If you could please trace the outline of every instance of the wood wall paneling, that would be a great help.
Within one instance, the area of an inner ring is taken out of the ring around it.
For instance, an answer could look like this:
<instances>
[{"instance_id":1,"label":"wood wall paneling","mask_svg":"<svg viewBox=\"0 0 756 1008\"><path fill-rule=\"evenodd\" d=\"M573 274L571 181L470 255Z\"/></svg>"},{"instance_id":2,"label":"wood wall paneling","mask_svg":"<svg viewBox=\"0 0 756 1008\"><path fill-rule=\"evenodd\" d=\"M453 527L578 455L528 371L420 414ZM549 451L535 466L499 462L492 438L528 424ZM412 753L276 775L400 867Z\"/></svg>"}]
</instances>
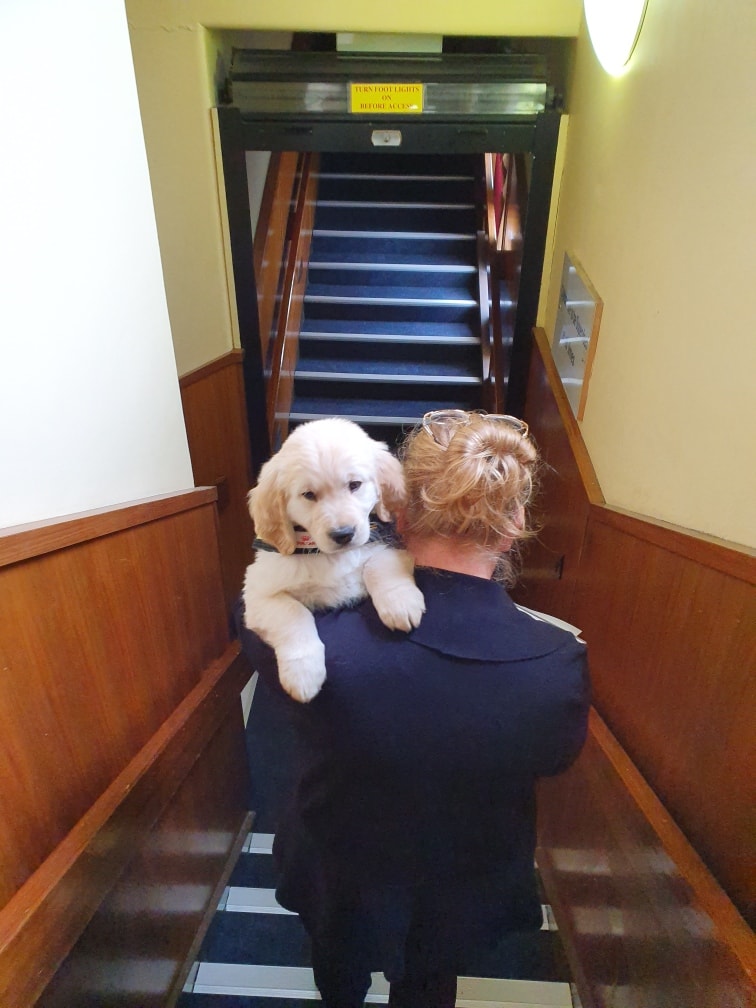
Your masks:
<instances>
[{"instance_id":1,"label":"wood wall paneling","mask_svg":"<svg viewBox=\"0 0 756 1008\"><path fill-rule=\"evenodd\" d=\"M581 627L588 644L596 709L616 735L627 766L660 805L651 817L646 802L640 812L614 781L604 747L589 743L575 771L542 787L542 841L597 865L580 879L562 871L550 872L549 897L563 908L566 936L579 947L573 964L581 982L581 993L589 1005L628 1006L738 1005L756 1003L754 939L742 917L753 923L756 888L756 798L753 768L756 763L755 559L752 552L606 506L553 362L544 332L536 332L537 353L532 358L525 415L546 461L540 505L546 517L538 542L530 547L517 600L564 617ZM653 871L654 843L644 831L678 830L681 840L666 858L677 872L684 844L700 858L700 871L683 873L693 893L689 909L667 885L665 871ZM638 893L661 914L650 933L666 935L667 951L645 947L634 937L646 917L632 918ZM691 943L684 935L687 928L719 927L721 945ZM732 960L733 948L740 968L734 989L714 962ZM588 909L576 915L585 885L595 889ZM554 579L552 561L560 553L565 556L563 578ZM583 941L590 933L599 920L594 952ZM665 907L680 915L676 925Z\"/></svg>"},{"instance_id":2,"label":"wood wall paneling","mask_svg":"<svg viewBox=\"0 0 756 1008\"><path fill-rule=\"evenodd\" d=\"M591 501L604 501L588 455L583 449L578 463L574 446L579 434L570 406L557 375L543 334L536 330L536 348L529 373L525 416L543 460L539 475L539 488L532 510L539 534L523 547L523 576L514 594L519 603L551 613L575 623L574 597L579 575L583 545Z\"/></svg>"},{"instance_id":3,"label":"wood wall paneling","mask_svg":"<svg viewBox=\"0 0 756 1008\"><path fill-rule=\"evenodd\" d=\"M96 538L0 568L0 665L5 670L0 697L0 732L7 771L0 780L0 843L3 871L0 881L0 902L5 902L39 865L196 684L199 672L223 651L229 636L218 602L220 590L213 503Z\"/></svg>"},{"instance_id":4,"label":"wood wall paneling","mask_svg":"<svg viewBox=\"0 0 756 1008\"><path fill-rule=\"evenodd\" d=\"M606 524L594 517L589 525L574 616L589 642L595 703L630 756L738 906L753 920L756 907L756 776L756 593L750 584Z\"/></svg>"},{"instance_id":5,"label":"wood wall paneling","mask_svg":"<svg viewBox=\"0 0 756 1008\"><path fill-rule=\"evenodd\" d=\"M756 795L752 768L756 763L756 646L753 628L756 624L755 559L746 551L607 508L552 359L544 332L537 331L525 414L544 457L542 507L545 518L537 543L528 547L523 580L516 593L517 601L561 615L581 628L588 642L596 707L745 915L753 921L756 898L756 854L754 850ZM553 557L565 556L562 580L554 579Z\"/></svg>"},{"instance_id":6,"label":"wood wall paneling","mask_svg":"<svg viewBox=\"0 0 756 1008\"><path fill-rule=\"evenodd\" d=\"M67 955L119 876L140 852L145 836L171 805L184 780L209 774L218 788L232 772L240 782L245 771L239 693L250 672L229 637L219 558L214 491L200 490L0 534L0 660L0 734L4 771L0 783L0 998L4 1008L28 1008ZM224 766L202 756L220 730L236 737L233 761L226 745ZM246 812L246 800L233 783L224 798L238 827ZM149 905L151 882L145 879L143 909ZM67 1003L83 1004L78 994ZM179 947L187 939L177 930Z\"/></svg>"},{"instance_id":7,"label":"wood wall paneling","mask_svg":"<svg viewBox=\"0 0 756 1008\"><path fill-rule=\"evenodd\" d=\"M250 452L248 438L241 351L234 351L182 378L180 383L183 409L194 478L197 484L217 486L218 493L218 511L219 539L225 599L227 608L231 607L241 591L245 569L252 560L252 546L253 530L247 506L247 495L251 485Z\"/></svg>"},{"instance_id":8,"label":"wood wall paneling","mask_svg":"<svg viewBox=\"0 0 756 1008\"><path fill-rule=\"evenodd\" d=\"M236 701L202 750L202 759L195 762L155 827L145 836L133 860L96 912L74 948L36 1003L42 1008L95 1008L116 1004L125 1008L160 1008L177 999L187 971L197 947L197 931L208 907L213 913L250 825L250 816L243 811L248 803L246 764L240 705Z\"/></svg>"}]
</instances>

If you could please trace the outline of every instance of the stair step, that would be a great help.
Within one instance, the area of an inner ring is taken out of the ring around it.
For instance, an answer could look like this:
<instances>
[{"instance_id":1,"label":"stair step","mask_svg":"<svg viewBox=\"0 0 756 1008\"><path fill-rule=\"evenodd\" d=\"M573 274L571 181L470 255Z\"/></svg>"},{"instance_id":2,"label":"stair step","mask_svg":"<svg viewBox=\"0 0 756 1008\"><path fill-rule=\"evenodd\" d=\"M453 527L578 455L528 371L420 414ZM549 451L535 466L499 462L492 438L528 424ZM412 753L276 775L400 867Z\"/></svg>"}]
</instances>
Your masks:
<instances>
[{"instance_id":1,"label":"stair step","mask_svg":"<svg viewBox=\"0 0 756 1008\"><path fill-rule=\"evenodd\" d=\"M381 266L371 266L359 265L355 268L340 266L320 265L311 263L308 276L308 288L318 289L321 293L329 289L338 295L354 290L383 293L394 291L401 297L411 296L422 290L425 296L429 293L444 296L461 296L476 299L478 287L477 272L471 269L436 272L432 267L422 268L387 269Z\"/></svg>"},{"instance_id":2,"label":"stair step","mask_svg":"<svg viewBox=\"0 0 756 1008\"><path fill-rule=\"evenodd\" d=\"M349 331L349 322L337 321L321 324L317 331L310 331L304 324L300 334L300 348L303 341L350 341L371 344L381 343L410 345L423 347L480 346L480 338L471 332L467 326L453 327L449 325L442 327L420 323L402 323L402 332L371 331L368 327L371 323L364 323L364 328L360 332ZM326 324L347 326L344 331L334 329L330 331L323 326ZM377 326L385 328L386 323L381 323Z\"/></svg>"},{"instance_id":3,"label":"stair step","mask_svg":"<svg viewBox=\"0 0 756 1008\"><path fill-rule=\"evenodd\" d=\"M316 203L314 230L347 230L387 232L402 232L434 234L441 233L475 233L477 229L477 216L474 206L442 206L437 208L421 206L408 207L376 204L369 206L339 204L330 206Z\"/></svg>"},{"instance_id":4,"label":"stair step","mask_svg":"<svg viewBox=\"0 0 756 1008\"><path fill-rule=\"evenodd\" d=\"M472 201L475 189L475 180L469 176L454 176L422 175L406 176L383 174L320 173L318 183L318 200L375 200L377 196L383 201L414 202L424 203L430 198L436 202L440 200L449 203L468 203Z\"/></svg>"},{"instance_id":5,"label":"stair step","mask_svg":"<svg viewBox=\"0 0 756 1008\"><path fill-rule=\"evenodd\" d=\"M309 397L316 395L331 399L352 398L358 394L368 400L372 398L398 400L418 400L427 396L434 397L434 388L438 385L438 396L445 396L449 394L447 386L458 384L460 396L473 400L478 394L478 380L468 381L469 375L463 375L461 380L449 373L440 375L426 374L418 374L393 385L385 383L382 374L365 369L361 374L359 381L360 389L356 390L354 381L345 380L344 373L336 371L327 371L319 372L316 391L313 382L303 377L298 370L294 372L295 398L301 393ZM417 395L412 395L412 384L417 385ZM398 374L407 374L400 370Z\"/></svg>"},{"instance_id":6,"label":"stair step","mask_svg":"<svg viewBox=\"0 0 756 1008\"><path fill-rule=\"evenodd\" d=\"M455 372L473 374L479 370L481 357L479 343L413 343L367 340L353 340L311 339L304 333L299 340L299 366L310 370L330 368L351 360L372 367L404 373L413 370L439 369L439 373L450 373Z\"/></svg>"},{"instance_id":7,"label":"stair step","mask_svg":"<svg viewBox=\"0 0 756 1008\"><path fill-rule=\"evenodd\" d=\"M440 375L477 375L480 371L481 357L479 344L398 343L392 342L369 341L311 340L303 334L300 338L298 368L304 370L333 370L356 371L361 370L400 374L436 372Z\"/></svg>"},{"instance_id":8,"label":"stair step","mask_svg":"<svg viewBox=\"0 0 756 1008\"><path fill-rule=\"evenodd\" d=\"M474 181L475 175L459 174L461 175L441 174L432 175L426 174L393 174L377 171L373 173L365 172L326 172L320 171L319 176L320 181L324 179L330 180L339 179L345 180L352 179L375 180L405 182L403 181L444 182Z\"/></svg>"},{"instance_id":9,"label":"stair step","mask_svg":"<svg viewBox=\"0 0 756 1008\"><path fill-rule=\"evenodd\" d=\"M426 382L434 384L465 385L482 385L481 377L471 375L443 374L432 371L425 373L396 372L392 373L364 368L364 362L343 362L344 369L314 370L307 368L302 369L298 367L295 373L295 380L326 381L337 380L341 382L380 382L393 384L410 383L417 385ZM346 369L351 365L363 368L359 371Z\"/></svg>"},{"instance_id":10,"label":"stair step","mask_svg":"<svg viewBox=\"0 0 756 1008\"><path fill-rule=\"evenodd\" d=\"M456 201L448 202L432 202L428 200L414 201L360 200L334 199L330 200L317 198L317 206L332 209L384 211L389 210L415 210L428 211L430 215L435 211L470 211L475 209L475 204L471 202Z\"/></svg>"},{"instance_id":11,"label":"stair step","mask_svg":"<svg viewBox=\"0 0 756 1008\"><path fill-rule=\"evenodd\" d=\"M351 304L396 305L398 309L408 306L474 307L478 302L468 291L455 288L451 290L420 286L408 287L377 285L373 286L361 285L313 284L308 285L304 300L305 304Z\"/></svg>"},{"instance_id":12,"label":"stair step","mask_svg":"<svg viewBox=\"0 0 756 1008\"><path fill-rule=\"evenodd\" d=\"M424 395L411 398L397 398L391 395L383 396L362 394L358 397L335 394L328 396L303 395L297 388L290 414L296 419L311 419L321 416L346 416L353 419L359 417L361 422L386 424L393 423L418 422L428 410L455 408L466 410L480 408L478 389L472 386L464 391L458 387L456 395L450 395L448 390L438 386L435 395ZM343 393L343 386L338 391ZM389 392L394 390L384 389Z\"/></svg>"},{"instance_id":13,"label":"stair step","mask_svg":"<svg viewBox=\"0 0 756 1008\"><path fill-rule=\"evenodd\" d=\"M425 270L432 270L437 274L471 273L477 271L477 259L474 246L470 245L464 253L448 250L446 245L427 255L410 243L393 243L378 237L375 242L350 243L350 247L345 248L344 243L339 241L314 243L309 268L324 268L332 267L370 270L375 269L389 270L398 273Z\"/></svg>"},{"instance_id":14,"label":"stair step","mask_svg":"<svg viewBox=\"0 0 756 1008\"><path fill-rule=\"evenodd\" d=\"M305 313L308 327L318 328L323 320L348 322L351 327L366 322L376 322L396 327L408 322L424 322L429 324L444 325L449 323L466 324L471 327L479 324L477 305L466 303L444 303L437 301L414 299L414 303L411 299L329 298L307 298L305 302Z\"/></svg>"},{"instance_id":15,"label":"stair step","mask_svg":"<svg viewBox=\"0 0 756 1008\"><path fill-rule=\"evenodd\" d=\"M451 232L443 231L412 231L398 230L394 231L380 230L373 228L334 228L317 227L313 229L313 239L359 239L363 242L385 241L390 240L399 242L406 241L423 241L428 243L449 242L467 242L474 248L478 236L472 231Z\"/></svg>"},{"instance_id":16,"label":"stair step","mask_svg":"<svg viewBox=\"0 0 756 1008\"><path fill-rule=\"evenodd\" d=\"M476 236L472 234L450 235L437 233L433 235L414 235L403 232L392 234L369 231L359 232L316 230L312 234L311 259L323 261L345 261L381 262L465 265L475 264L477 260Z\"/></svg>"},{"instance_id":17,"label":"stair step","mask_svg":"<svg viewBox=\"0 0 756 1008\"><path fill-rule=\"evenodd\" d=\"M428 336L404 334L372 333L307 333L303 329L298 339L300 347L302 339L326 341L337 340L348 342L374 344L372 343L405 344L409 344L413 346L446 347L462 346L467 347L480 347L480 337L474 336Z\"/></svg>"},{"instance_id":18,"label":"stair step","mask_svg":"<svg viewBox=\"0 0 756 1008\"><path fill-rule=\"evenodd\" d=\"M468 405L454 406L447 400L438 400L437 405L432 402L424 403L403 410L395 409L402 404L392 403L393 411L388 406L382 413L366 411L363 404L358 401L351 402L345 401L333 406L329 409L325 404L305 402L293 405L288 417L295 422L305 422L318 419L325 416L335 416L344 417L362 425L372 425L377 427L414 425L420 423L425 412L440 409L452 408L469 409Z\"/></svg>"},{"instance_id":19,"label":"stair step","mask_svg":"<svg viewBox=\"0 0 756 1008\"><path fill-rule=\"evenodd\" d=\"M332 172L341 173L387 173L401 175L424 175L428 174L449 175L476 175L481 159L480 155L458 154L412 154L382 150L374 152L323 152L320 159L320 171L326 173Z\"/></svg>"},{"instance_id":20,"label":"stair step","mask_svg":"<svg viewBox=\"0 0 756 1008\"><path fill-rule=\"evenodd\" d=\"M315 270L323 270L327 275L329 271L342 271L355 273L368 272L389 275L400 275L404 273L421 273L426 279L435 274L443 279L438 282L444 282L456 276L466 276L478 272L474 263L464 263L438 264L429 256L423 261L359 260L326 260L322 261L311 258L308 269L310 277ZM400 277L395 276L395 283Z\"/></svg>"}]
</instances>

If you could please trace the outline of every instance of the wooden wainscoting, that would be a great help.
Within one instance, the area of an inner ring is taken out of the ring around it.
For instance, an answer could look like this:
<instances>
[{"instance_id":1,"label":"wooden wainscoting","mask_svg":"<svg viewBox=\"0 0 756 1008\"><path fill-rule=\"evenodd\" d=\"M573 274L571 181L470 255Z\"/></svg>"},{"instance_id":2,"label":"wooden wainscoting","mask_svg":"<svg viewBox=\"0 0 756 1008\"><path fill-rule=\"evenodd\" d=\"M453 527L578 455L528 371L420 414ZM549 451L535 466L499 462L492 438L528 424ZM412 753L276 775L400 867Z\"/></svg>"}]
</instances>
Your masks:
<instances>
[{"instance_id":1,"label":"wooden wainscoting","mask_svg":"<svg viewBox=\"0 0 756 1008\"><path fill-rule=\"evenodd\" d=\"M576 764L566 774L539 783L539 832L538 865L585 1008L751 1008L756 1001L756 943L753 934L599 716L593 711L587 743Z\"/></svg>"},{"instance_id":2,"label":"wooden wainscoting","mask_svg":"<svg viewBox=\"0 0 756 1008\"><path fill-rule=\"evenodd\" d=\"M666 535L659 526L651 533L646 522L594 507L588 524L573 620L583 628L590 646L595 704L630 757L741 911L756 923L756 598L753 561L749 578L744 554L700 541L683 546L679 532Z\"/></svg>"},{"instance_id":3,"label":"wooden wainscoting","mask_svg":"<svg viewBox=\"0 0 756 1008\"><path fill-rule=\"evenodd\" d=\"M199 486L216 486L218 495L219 540L226 606L230 608L240 593L246 568L252 561L253 530L246 500L252 481L241 350L235 350L180 378L180 386L184 416L195 483Z\"/></svg>"},{"instance_id":4,"label":"wooden wainscoting","mask_svg":"<svg viewBox=\"0 0 756 1008\"><path fill-rule=\"evenodd\" d=\"M542 458L538 480L539 488L534 508L534 517L539 533L525 548L521 583L518 588L518 602L571 621L584 541L591 503L603 503L603 497L592 465L547 345L543 347L541 336L536 331L536 345L529 373L525 414Z\"/></svg>"},{"instance_id":5,"label":"wooden wainscoting","mask_svg":"<svg viewBox=\"0 0 756 1008\"><path fill-rule=\"evenodd\" d=\"M756 946L743 918L753 923L756 892L754 837L756 710L755 640L756 612L756 560L751 552L607 507L552 361L546 334L537 330L525 414L546 461L542 475L543 529L526 554L523 582L515 597L524 604L550 611L580 626L588 643L596 709L601 718L602 740L595 731L574 775L544 787L544 859L549 862L550 850L572 850L576 857L603 857L610 867L607 901L620 925L614 937L616 977L608 982L593 969L575 902L579 896L553 871L554 901L570 911L563 924L575 950L575 968L586 968L584 999L590 1005L635 1005L639 1008L744 1005L755 998ZM708 927L733 952L737 984L717 995L715 976L690 1000L687 987L674 994L663 975L676 954L687 977L700 977L694 944L673 940L664 955L636 958L633 945L650 904L659 914L670 892L644 862L655 843L690 889L670 904L694 927ZM660 799L655 823L622 796L622 787L607 784L606 739L648 790ZM681 872L674 852L660 839L665 821L674 824L701 862L702 874ZM568 809L580 788L587 789L578 814L588 818L580 828ZM656 838L649 847L635 835L646 830ZM604 914L608 949L612 921ZM730 907L714 921L716 907Z\"/></svg>"},{"instance_id":6,"label":"wooden wainscoting","mask_svg":"<svg viewBox=\"0 0 756 1008\"><path fill-rule=\"evenodd\" d=\"M180 981L193 940L248 820L240 693L250 671L229 635L218 548L215 489L202 489L0 533L0 739L4 754L0 793L0 1003L6 1008L26 1008L52 995L59 978L68 976L68 1005L118 1004L145 1007L162 1004ZM169 841L174 858L198 884L183 913L164 921L160 968L155 971L154 914L165 890L158 865L161 848ZM119 932L95 922L108 899L118 908L130 907L130 931L141 951L111 970L82 952L78 943L86 929L107 960L117 963ZM197 846L212 841L212 855L195 875ZM153 986L144 997L146 976Z\"/></svg>"}]
</instances>

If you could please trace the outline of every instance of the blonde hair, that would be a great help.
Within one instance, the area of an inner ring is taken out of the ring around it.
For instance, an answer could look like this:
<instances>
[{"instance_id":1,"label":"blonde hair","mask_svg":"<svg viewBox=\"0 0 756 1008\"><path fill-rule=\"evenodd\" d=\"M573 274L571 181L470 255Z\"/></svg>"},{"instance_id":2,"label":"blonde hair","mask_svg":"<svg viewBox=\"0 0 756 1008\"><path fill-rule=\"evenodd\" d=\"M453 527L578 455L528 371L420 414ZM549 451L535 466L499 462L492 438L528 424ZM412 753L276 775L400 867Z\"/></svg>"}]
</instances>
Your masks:
<instances>
[{"instance_id":1,"label":"blonde hair","mask_svg":"<svg viewBox=\"0 0 756 1008\"><path fill-rule=\"evenodd\" d=\"M437 537L460 540L477 547L485 554L499 560L498 577L508 583L513 583L515 565L510 554L502 554L502 540L512 540L514 545L533 534L527 524L527 507L534 493L538 453L531 439L512 424L474 411L449 432L450 438L435 438L431 428L421 425L409 434L400 452L404 468L407 496L403 531L418 538Z\"/></svg>"}]
</instances>

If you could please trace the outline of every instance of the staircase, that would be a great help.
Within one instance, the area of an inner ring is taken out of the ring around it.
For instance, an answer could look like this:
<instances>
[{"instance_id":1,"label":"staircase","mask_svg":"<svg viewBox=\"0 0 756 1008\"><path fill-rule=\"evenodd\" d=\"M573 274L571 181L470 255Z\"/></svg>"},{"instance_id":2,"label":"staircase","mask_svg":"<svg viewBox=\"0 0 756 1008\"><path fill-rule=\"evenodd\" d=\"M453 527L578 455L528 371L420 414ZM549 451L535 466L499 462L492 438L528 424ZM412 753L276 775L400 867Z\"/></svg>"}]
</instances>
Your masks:
<instances>
[{"instance_id":1,"label":"staircase","mask_svg":"<svg viewBox=\"0 0 756 1008\"><path fill-rule=\"evenodd\" d=\"M360 423L370 435L393 444L430 409L449 407L468 409L483 407L483 350L477 232L481 225L482 157L473 155L414 155L378 153L330 153L321 155L320 177L289 427L323 416L342 415ZM487 319L487 292L482 316Z\"/></svg>"}]
</instances>

